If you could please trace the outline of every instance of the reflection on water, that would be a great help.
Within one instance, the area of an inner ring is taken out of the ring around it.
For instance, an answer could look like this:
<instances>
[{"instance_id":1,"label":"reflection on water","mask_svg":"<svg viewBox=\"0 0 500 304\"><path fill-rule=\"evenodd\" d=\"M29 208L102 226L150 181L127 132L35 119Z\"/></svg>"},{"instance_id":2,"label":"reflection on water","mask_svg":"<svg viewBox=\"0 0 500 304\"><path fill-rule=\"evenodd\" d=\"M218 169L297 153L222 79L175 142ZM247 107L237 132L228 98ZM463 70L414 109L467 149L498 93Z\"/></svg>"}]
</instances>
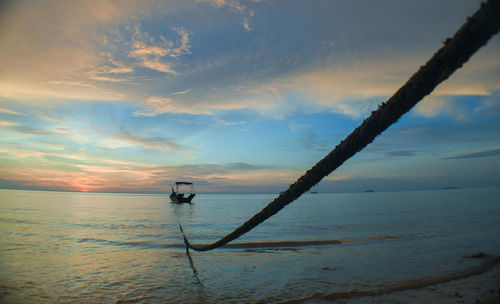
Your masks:
<instances>
[{"instance_id":1,"label":"reflection on water","mask_svg":"<svg viewBox=\"0 0 500 304\"><path fill-rule=\"evenodd\" d=\"M283 301L308 297L315 293L341 293L351 289L376 290L379 285L389 286L412 279L453 272L477 266L480 261L461 257L478 251L500 254L499 188L481 189L396 193L324 194L306 195L240 239L223 248L203 253L186 251L179 228L181 223L193 243L209 243L231 231L273 199L274 195L198 195L193 205L171 204L167 196L157 195L74 193L0 190L0 303L73 302L111 303L220 302L234 303Z\"/></svg>"}]
</instances>

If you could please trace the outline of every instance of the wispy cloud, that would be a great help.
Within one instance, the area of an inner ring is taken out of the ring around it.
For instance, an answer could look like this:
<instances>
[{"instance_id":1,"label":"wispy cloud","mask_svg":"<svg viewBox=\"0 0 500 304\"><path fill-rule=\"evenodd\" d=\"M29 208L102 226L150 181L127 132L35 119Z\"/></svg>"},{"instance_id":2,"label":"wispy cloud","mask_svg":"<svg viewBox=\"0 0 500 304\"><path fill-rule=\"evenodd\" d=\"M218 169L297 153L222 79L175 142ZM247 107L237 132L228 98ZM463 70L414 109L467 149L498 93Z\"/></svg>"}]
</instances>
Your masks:
<instances>
[{"instance_id":1,"label":"wispy cloud","mask_svg":"<svg viewBox=\"0 0 500 304\"><path fill-rule=\"evenodd\" d=\"M283 169L275 167L264 166L240 162L235 163L217 164L184 165L175 167L167 166L153 169L156 173L158 179L167 181L182 180L191 180L200 185L202 185L201 190L210 192L219 191L232 191L234 192L241 191L242 187L249 189L252 187L273 187L281 190L295 177L300 173L296 171Z\"/></svg>"},{"instance_id":2,"label":"wispy cloud","mask_svg":"<svg viewBox=\"0 0 500 304\"><path fill-rule=\"evenodd\" d=\"M95 89L89 86L76 86L73 84L69 84L62 82L55 84L37 82L33 84L25 83L21 83L16 81L12 82L9 80L3 83L0 83L0 96L9 99L13 99L28 104L40 104L41 99L47 104L49 104L58 101L71 99L72 100L87 101L91 100L94 101L98 100L103 101L115 101L125 99L125 94L118 91L108 90L104 88L99 88Z\"/></svg>"},{"instance_id":3,"label":"wispy cloud","mask_svg":"<svg viewBox=\"0 0 500 304\"><path fill-rule=\"evenodd\" d=\"M500 156L500 149L499 148L495 149L473 153L469 153L456 156L442 158L447 160L456 159L467 159L480 158L496 156Z\"/></svg>"},{"instance_id":4,"label":"wispy cloud","mask_svg":"<svg viewBox=\"0 0 500 304\"><path fill-rule=\"evenodd\" d=\"M496 51L498 48L499 41L497 37L490 42L491 47L486 47L476 54L462 67L453 74L449 79L438 86L433 94L438 96L461 95L489 95L496 91L500 91L500 83L497 81L498 77L498 71L500 68L500 59Z\"/></svg>"},{"instance_id":5,"label":"wispy cloud","mask_svg":"<svg viewBox=\"0 0 500 304\"><path fill-rule=\"evenodd\" d=\"M162 25L161 33L151 30L144 21L156 9L158 15L168 16L178 5L167 6L163 9L150 3L101 1L72 1L52 10L53 3L29 5L19 1L7 15L8 30L5 35L0 35L0 47L5 51L0 54L0 62L8 73L0 73L0 94L9 98L50 102L55 99L132 101L141 104L147 95L164 99L162 103L146 101L152 107L138 115L154 116L155 110L177 113L210 114L220 110L251 109L261 114L278 117L294 111L333 111L357 118L365 116L374 106L396 90L415 71L425 58L420 51L407 51L391 45L381 51L377 45L368 53L363 51L347 52L341 49L350 46L350 40L336 32L335 28L329 29L315 41L299 21L287 29L287 19L280 20L283 24L267 20L270 32L262 47L245 53L245 49L254 45L253 40L242 40L239 48L213 47L202 33L192 33L191 29L206 26L196 20L188 22L173 21ZM465 94L490 94L499 87L495 75L500 63L491 50L477 55L451 79L438 89L436 95ZM186 15L210 7L227 10L242 15L244 28L250 29L256 3L233 0L199 0L197 4L184 4ZM216 50L207 62L200 52L189 56L193 51L192 35L197 35L196 46ZM179 102L166 92L190 87L192 82L196 84ZM220 30L221 20L211 20L213 28L206 31L225 38L225 31ZM292 95L303 97L301 102L291 102L286 97ZM40 52L32 52L33 48L22 41L31 41ZM422 110L423 115L431 115L430 106ZM345 16L338 16L339 20L349 25L352 20L345 21ZM296 12L289 10L287 18L293 18ZM148 80L147 88L138 86ZM283 33L295 38L288 41ZM195 57L196 61L190 62L188 57ZM319 18L318 25L325 21ZM27 37L21 41L16 37ZM278 26L275 33L272 26ZM134 90L128 84L135 84ZM334 8L333 4L324 7Z\"/></svg>"},{"instance_id":6,"label":"wispy cloud","mask_svg":"<svg viewBox=\"0 0 500 304\"><path fill-rule=\"evenodd\" d=\"M297 70L292 73L270 77L262 74L262 80L254 79L239 82L232 86L225 86L220 89L202 92L193 92L192 98L186 98L182 104L171 103L169 111L173 112L202 113L211 113L218 110L251 109L263 115L281 117L295 111L313 112L318 111L327 111L344 114L355 119L365 117L379 104L395 93L418 68L421 63L421 57L415 54L397 55L390 52L368 58L360 57L353 61L345 61L341 64L336 64ZM497 91L497 83L494 76L482 83L473 75L490 68L482 64L491 58L491 54L485 53L483 57L470 63L471 68L463 72L462 76L448 80L445 87L440 88L418 105L414 112L419 115L430 117L443 116L455 119L464 119L471 114L468 108L457 107L457 103L452 102L455 96L494 96ZM301 100L290 101L289 96L300 96ZM476 109L487 104L485 100L478 102ZM490 108L496 103L489 100ZM490 71L498 70L497 66Z\"/></svg>"},{"instance_id":7,"label":"wispy cloud","mask_svg":"<svg viewBox=\"0 0 500 304\"><path fill-rule=\"evenodd\" d=\"M0 113L2 113L12 115L24 115L26 114L20 113L20 112L5 108L0 107Z\"/></svg>"},{"instance_id":8,"label":"wispy cloud","mask_svg":"<svg viewBox=\"0 0 500 304\"><path fill-rule=\"evenodd\" d=\"M414 114L428 118L444 117L455 120L473 120L473 119L493 117L496 115L500 114L500 96L499 91L494 91L487 95L432 95L427 97L417 105L414 111Z\"/></svg>"},{"instance_id":9,"label":"wispy cloud","mask_svg":"<svg viewBox=\"0 0 500 304\"><path fill-rule=\"evenodd\" d=\"M45 168L32 168L24 169L8 167L4 169L9 175L8 182L23 186L20 187L27 189L33 188L38 189L47 189L73 191L98 191L103 188L104 185L108 186L113 183L107 178L96 173L77 171L69 171ZM26 178L26 174L29 174L30 178Z\"/></svg>"},{"instance_id":10,"label":"wispy cloud","mask_svg":"<svg viewBox=\"0 0 500 304\"><path fill-rule=\"evenodd\" d=\"M248 123L245 121L230 121L219 119L216 122L217 125L232 126L240 125L244 125Z\"/></svg>"},{"instance_id":11,"label":"wispy cloud","mask_svg":"<svg viewBox=\"0 0 500 304\"><path fill-rule=\"evenodd\" d=\"M182 95L189 93L191 90L192 89L188 89L181 91L173 93L172 95L171 93L171 96Z\"/></svg>"},{"instance_id":12,"label":"wispy cloud","mask_svg":"<svg viewBox=\"0 0 500 304\"><path fill-rule=\"evenodd\" d=\"M15 160L3 165L0 174L0 179L4 180L3 184L8 184L12 187L18 185L18 188L82 191L112 191L116 190L127 191L139 191L151 185L155 185L157 176L154 169L158 166L140 162L136 160L130 160L110 159L103 155L88 153L83 149L79 149L63 144L47 141L43 141L43 148L20 145L13 145L9 147L0 146L0 152L5 158Z\"/></svg>"},{"instance_id":13,"label":"wispy cloud","mask_svg":"<svg viewBox=\"0 0 500 304\"><path fill-rule=\"evenodd\" d=\"M179 39L175 42L170 41L161 35L157 42L152 36L142 30L137 24L134 28L132 40L132 50L129 51L128 56L137 59L140 65L147 68L161 72L166 73L176 74L173 64L175 59L182 55L188 54L190 53L189 34L184 28L172 28L179 35Z\"/></svg>"},{"instance_id":14,"label":"wispy cloud","mask_svg":"<svg viewBox=\"0 0 500 304\"><path fill-rule=\"evenodd\" d=\"M134 71L133 67L127 65L114 59L112 54L108 50L103 57L101 55L101 61L99 64L88 71L85 74L90 80L100 82L110 82L114 83L125 82L132 82L136 78L133 75Z\"/></svg>"},{"instance_id":15,"label":"wispy cloud","mask_svg":"<svg viewBox=\"0 0 500 304\"><path fill-rule=\"evenodd\" d=\"M384 153L388 156L404 157L415 156L416 154L416 152L412 150L397 150L393 151L389 151Z\"/></svg>"},{"instance_id":16,"label":"wispy cloud","mask_svg":"<svg viewBox=\"0 0 500 304\"><path fill-rule=\"evenodd\" d=\"M235 12L240 14L242 17L242 25L246 31L250 31L251 29L250 23L255 14L255 10L251 9L244 5L238 0L196 0L196 2L205 2L217 7L226 7ZM258 2L257 0L253 2Z\"/></svg>"},{"instance_id":17,"label":"wispy cloud","mask_svg":"<svg viewBox=\"0 0 500 304\"><path fill-rule=\"evenodd\" d=\"M87 129L79 129L63 128L56 128L56 131L67 132L90 132L93 130Z\"/></svg>"},{"instance_id":18,"label":"wispy cloud","mask_svg":"<svg viewBox=\"0 0 500 304\"><path fill-rule=\"evenodd\" d=\"M191 151L192 149L183 146L179 144L173 140L162 136L146 136L142 134L138 134L134 132L128 130L123 126L121 126L118 132L113 132L105 131L97 129L101 132L108 135L108 137L101 140L101 144L105 147L116 148L131 146L137 146L147 150L162 151Z\"/></svg>"},{"instance_id":19,"label":"wispy cloud","mask_svg":"<svg viewBox=\"0 0 500 304\"><path fill-rule=\"evenodd\" d=\"M166 73L176 74L176 72L170 63L162 62L161 62L159 58L155 57L156 58L149 58L146 56L138 56L140 57L135 57L141 60L141 65L144 67L161 72Z\"/></svg>"},{"instance_id":20,"label":"wispy cloud","mask_svg":"<svg viewBox=\"0 0 500 304\"><path fill-rule=\"evenodd\" d=\"M134 115L139 116L156 116L156 115L170 112L174 112L173 100L171 98L167 97L149 96L144 102L144 106L148 109L146 110L138 111L134 112Z\"/></svg>"},{"instance_id":21,"label":"wispy cloud","mask_svg":"<svg viewBox=\"0 0 500 304\"><path fill-rule=\"evenodd\" d=\"M95 81L87 77L86 71L100 65L102 60L106 55L101 46L98 37L101 29L115 26L130 17L140 15L144 9L143 4L126 0L118 4L107 0L99 1L84 1L33 3L21 1L13 2L2 16L2 28L0 36L0 63L2 67L0 78L1 95L23 101L38 99L69 98L74 99L115 100L123 96L118 92L114 92L103 86L96 86ZM123 73L130 70L123 66L111 64L106 73ZM92 75L96 77L104 75Z\"/></svg>"},{"instance_id":22,"label":"wispy cloud","mask_svg":"<svg viewBox=\"0 0 500 304\"><path fill-rule=\"evenodd\" d=\"M126 82L130 82L130 79L125 78L121 77L120 78L116 78L105 76L89 76L90 79L101 82L108 82L117 83Z\"/></svg>"},{"instance_id":23,"label":"wispy cloud","mask_svg":"<svg viewBox=\"0 0 500 304\"><path fill-rule=\"evenodd\" d=\"M155 96L150 96L142 103L146 110L142 110L134 112L134 116L144 116L148 117L155 116L160 114L169 113L178 113L183 111L179 109L179 105L183 102L173 98L176 96L180 96L188 94L192 89L186 89L186 90L175 92L171 94L167 97Z\"/></svg>"},{"instance_id":24,"label":"wispy cloud","mask_svg":"<svg viewBox=\"0 0 500 304\"><path fill-rule=\"evenodd\" d=\"M54 85L62 85L73 86L86 87L95 89L96 87L96 86L89 83L84 82L72 81L67 81L60 80L56 81L48 81L47 84Z\"/></svg>"},{"instance_id":25,"label":"wispy cloud","mask_svg":"<svg viewBox=\"0 0 500 304\"><path fill-rule=\"evenodd\" d=\"M22 133L34 135L39 136L43 136L57 138L61 138L63 135L59 133L54 132L36 128L23 126L20 126L15 128L15 130Z\"/></svg>"},{"instance_id":26,"label":"wispy cloud","mask_svg":"<svg viewBox=\"0 0 500 304\"><path fill-rule=\"evenodd\" d=\"M142 137L136 134L129 133L124 131L120 134L115 135L115 138L127 142L144 147L148 149L162 151L171 151L186 150L188 149L180 145L169 139L157 136L155 137Z\"/></svg>"},{"instance_id":27,"label":"wispy cloud","mask_svg":"<svg viewBox=\"0 0 500 304\"><path fill-rule=\"evenodd\" d=\"M253 171L256 170L270 169L273 167L268 166L256 165L243 162L235 162L233 163L229 163L224 166L225 167L230 170Z\"/></svg>"},{"instance_id":28,"label":"wispy cloud","mask_svg":"<svg viewBox=\"0 0 500 304\"><path fill-rule=\"evenodd\" d=\"M108 159L104 157L85 153L79 149L67 154L68 147L63 145L52 151L39 151L21 147L14 147L7 149L0 147L0 152L17 157L17 162L23 163L23 167L15 166L3 166L0 175L3 180L0 186L7 184L11 187L17 185L21 188L39 188L63 190L84 191L105 191L134 192L147 191L162 192L169 191L167 185L176 180L191 180L197 183L202 191L239 191L234 187L264 186L268 187L286 184L297 172L281 169L274 167L243 162L232 162L220 164L208 164L169 166L163 166L127 160Z\"/></svg>"},{"instance_id":29,"label":"wispy cloud","mask_svg":"<svg viewBox=\"0 0 500 304\"><path fill-rule=\"evenodd\" d=\"M10 121L0 120L0 127L10 127L18 125L18 123L16 122Z\"/></svg>"},{"instance_id":30,"label":"wispy cloud","mask_svg":"<svg viewBox=\"0 0 500 304\"><path fill-rule=\"evenodd\" d=\"M366 115L389 95L396 91L411 73L413 67L419 65L406 57L394 57L377 60L371 59L359 60L354 64L337 65L296 71L292 74L287 74L273 78L262 74L262 79L249 81L243 80L232 85L226 85L220 88L214 89L193 90L179 102L170 97L159 98L154 97L146 101L155 111L162 112L200 114L210 114L217 111L224 110L250 109L265 116L282 117L295 111L305 111L310 112L326 110L343 114L357 119ZM288 96L302 96L301 100L290 101Z\"/></svg>"}]
</instances>

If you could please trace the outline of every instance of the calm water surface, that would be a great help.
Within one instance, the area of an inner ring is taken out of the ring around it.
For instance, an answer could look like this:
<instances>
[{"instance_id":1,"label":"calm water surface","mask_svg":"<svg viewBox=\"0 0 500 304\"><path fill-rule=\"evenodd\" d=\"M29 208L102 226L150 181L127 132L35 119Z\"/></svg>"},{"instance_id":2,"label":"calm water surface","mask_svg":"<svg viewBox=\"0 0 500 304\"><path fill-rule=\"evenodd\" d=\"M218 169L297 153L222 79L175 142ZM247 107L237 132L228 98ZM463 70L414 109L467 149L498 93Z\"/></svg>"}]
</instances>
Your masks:
<instances>
[{"instance_id":1,"label":"calm water surface","mask_svg":"<svg viewBox=\"0 0 500 304\"><path fill-rule=\"evenodd\" d=\"M344 291L389 286L395 282L457 270L475 262L461 256L481 251L500 255L500 188L474 189L384 193L333 194L307 194L234 243L248 244L242 248L223 248L203 253L191 252L192 260L188 259L178 227L180 222L193 243L207 243L225 235L267 204L275 195L200 194L193 205L173 205L165 195L74 193L0 190L0 303L234 303L275 302L304 297L320 292ZM270 241L341 240L343 244L261 248L258 243Z\"/></svg>"}]
</instances>

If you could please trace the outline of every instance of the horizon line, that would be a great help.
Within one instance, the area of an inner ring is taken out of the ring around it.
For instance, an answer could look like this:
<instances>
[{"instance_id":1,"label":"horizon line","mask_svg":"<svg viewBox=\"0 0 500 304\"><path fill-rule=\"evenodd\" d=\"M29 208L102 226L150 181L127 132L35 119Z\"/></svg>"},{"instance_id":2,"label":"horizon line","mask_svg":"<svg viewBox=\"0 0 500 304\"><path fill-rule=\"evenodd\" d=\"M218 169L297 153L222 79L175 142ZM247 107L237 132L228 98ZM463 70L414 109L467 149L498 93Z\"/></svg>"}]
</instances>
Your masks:
<instances>
[{"instance_id":1,"label":"horizon line","mask_svg":"<svg viewBox=\"0 0 500 304\"><path fill-rule=\"evenodd\" d=\"M332 194L355 193L376 193L399 192L431 191L442 190L455 190L489 188L495 188L500 187L500 184L495 186L452 186L420 189L394 190L377 190L369 189L357 191L309 191L305 193L314 195L321 194ZM29 189L13 188L0 187L0 190L27 191L59 192L79 193L98 194L130 194L153 195L167 195L171 192L157 192L135 191L123 191L119 192L115 191L86 191L70 190L48 189L37 189L33 188ZM258 195L267 194L271 194L280 195L276 192L197 192L196 195L205 194L254 194Z\"/></svg>"}]
</instances>

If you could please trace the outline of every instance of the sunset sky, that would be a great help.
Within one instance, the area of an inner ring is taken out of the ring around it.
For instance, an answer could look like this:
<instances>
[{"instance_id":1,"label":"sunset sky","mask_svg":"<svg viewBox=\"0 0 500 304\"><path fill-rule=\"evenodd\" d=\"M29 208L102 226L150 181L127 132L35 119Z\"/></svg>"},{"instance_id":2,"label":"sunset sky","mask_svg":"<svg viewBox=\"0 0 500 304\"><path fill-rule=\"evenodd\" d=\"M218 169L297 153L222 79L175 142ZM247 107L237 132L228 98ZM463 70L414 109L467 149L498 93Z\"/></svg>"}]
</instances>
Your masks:
<instances>
[{"instance_id":1,"label":"sunset sky","mask_svg":"<svg viewBox=\"0 0 500 304\"><path fill-rule=\"evenodd\" d=\"M462 0L380 0L374 1L308 0L285 0L71 1L2 1L0 5L0 188L120 192L169 192L168 185L177 180L194 181L202 192L280 192L331 150L382 102L392 95L478 8L480 1ZM374 189L378 191L429 189L453 186L459 187L500 186L500 38L498 34L461 69L369 146L320 183L318 191L341 192Z\"/></svg>"}]
</instances>

